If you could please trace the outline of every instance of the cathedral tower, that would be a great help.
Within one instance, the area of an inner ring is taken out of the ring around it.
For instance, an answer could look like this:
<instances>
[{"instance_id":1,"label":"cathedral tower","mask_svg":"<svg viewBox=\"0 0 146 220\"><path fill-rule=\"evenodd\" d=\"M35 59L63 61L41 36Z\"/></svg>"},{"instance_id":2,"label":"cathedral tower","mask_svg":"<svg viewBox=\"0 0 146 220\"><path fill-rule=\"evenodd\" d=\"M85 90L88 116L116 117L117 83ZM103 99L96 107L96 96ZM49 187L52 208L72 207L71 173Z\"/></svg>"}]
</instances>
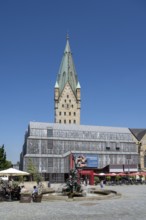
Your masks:
<instances>
[{"instance_id":1,"label":"cathedral tower","mask_svg":"<svg viewBox=\"0 0 146 220\"><path fill-rule=\"evenodd\" d=\"M81 88L78 79L74 64L70 47L69 42L69 38L67 35L67 40L62 60L58 74L57 79L54 90L54 99L55 105L54 109L55 115L55 123L70 124L80 124L80 120L81 98L81 94L80 92Z\"/></svg>"}]
</instances>

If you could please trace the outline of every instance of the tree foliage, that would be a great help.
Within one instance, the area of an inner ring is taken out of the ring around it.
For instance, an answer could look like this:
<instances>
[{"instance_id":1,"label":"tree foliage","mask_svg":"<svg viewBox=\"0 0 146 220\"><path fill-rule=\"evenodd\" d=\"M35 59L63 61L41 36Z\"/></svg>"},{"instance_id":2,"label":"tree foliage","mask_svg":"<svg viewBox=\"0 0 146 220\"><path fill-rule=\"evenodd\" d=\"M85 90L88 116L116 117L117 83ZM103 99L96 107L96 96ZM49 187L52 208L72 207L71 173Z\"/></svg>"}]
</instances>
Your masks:
<instances>
[{"instance_id":1,"label":"tree foliage","mask_svg":"<svg viewBox=\"0 0 146 220\"><path fill-rule=\"evenodd\" d=\"M6 153L4 147L4 145L3 145L1 146L0 147L0 170L2 170L10 168L12 165L13 164L9 161L7 161L6 157Z\"/></svg>"},{"instance_id":2,"label":"tree foliage","mask_svg":"<svg viewBox=\"0 0 146 220\"><path fill-rule=\"evenodd\" d=\"M29 172L30 173L32 178L30 179L36 181L37 183L41 181L42 179L41 175L39 174L36 167L30 158L29 159L27 167L27 172Z\"/></svg>"}]
</instances>

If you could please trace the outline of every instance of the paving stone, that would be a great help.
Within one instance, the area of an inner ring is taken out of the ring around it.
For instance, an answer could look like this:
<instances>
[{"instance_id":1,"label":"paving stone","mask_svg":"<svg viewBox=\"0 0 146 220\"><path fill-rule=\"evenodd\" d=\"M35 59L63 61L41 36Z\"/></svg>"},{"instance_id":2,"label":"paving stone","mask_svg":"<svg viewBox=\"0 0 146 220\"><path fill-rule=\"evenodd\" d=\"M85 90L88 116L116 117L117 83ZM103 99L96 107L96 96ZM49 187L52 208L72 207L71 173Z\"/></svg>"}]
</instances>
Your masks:
<instances>
[{"instance_id":1,"label":"paving stone","mask_svg":"<svg viewBox=\"0 0 146 220\"><path fill-rule=\"evenodd\" d=\"M118 198L100 200L86 201L73 201L69 202L65 201L43 201L40 203L19 203L18 201L14 202L0 202L0 219L3 220L63 220L91 220L89 219L96 220L114 220L112 219L119 220L146 220L146 210L145 206L146 202L146 185L130 185L126 186L105 186L106 189L110 189L115 190L123 195Z\"/></svg>"}]
</instances>

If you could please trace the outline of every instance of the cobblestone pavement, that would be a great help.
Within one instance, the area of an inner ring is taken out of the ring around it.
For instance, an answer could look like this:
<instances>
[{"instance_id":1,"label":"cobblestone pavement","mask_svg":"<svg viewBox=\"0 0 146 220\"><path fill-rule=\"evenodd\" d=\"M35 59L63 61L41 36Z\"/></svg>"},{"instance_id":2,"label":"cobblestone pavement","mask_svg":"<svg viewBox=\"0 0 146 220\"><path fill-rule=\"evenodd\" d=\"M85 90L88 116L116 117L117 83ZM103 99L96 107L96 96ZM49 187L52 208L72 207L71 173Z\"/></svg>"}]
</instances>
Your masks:
<instances>
[{"instance_id":1,"label":"cobblestone pavement","mask_svg":"<svg viewBox=\"0 0 146 220\"><path fill-rule=\"evenodd\" d=\"M119 198L107 199L102 200L84 201L78 201L80 202L73 201L69 202L65 201L43 201L40 203L30 203L8 202L0 202L0 219L3 220L69 220L113 220L146 220L146 185L139 185L133 186L107 186L104 188L115 190L123 195Z\"/></svg>"}]
</instances>

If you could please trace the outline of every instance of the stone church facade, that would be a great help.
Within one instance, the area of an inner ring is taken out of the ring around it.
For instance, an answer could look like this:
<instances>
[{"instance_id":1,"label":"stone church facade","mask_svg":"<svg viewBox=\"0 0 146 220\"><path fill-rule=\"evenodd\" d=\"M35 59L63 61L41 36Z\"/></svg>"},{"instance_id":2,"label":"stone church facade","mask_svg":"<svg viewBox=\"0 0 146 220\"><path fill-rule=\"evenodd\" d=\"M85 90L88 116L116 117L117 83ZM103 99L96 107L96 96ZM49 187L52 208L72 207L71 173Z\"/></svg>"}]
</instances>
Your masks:
<instances>
[{"instance_id":1,"label":"stone church facade","mask_svg":"<svg viewBox=\"0 0 146 220\"><path fill-rule=\"evenodd\" d=\"M57 78L57 79L54 90L54 99L55 105L54 109L55 115L55 123L70 124L80 124L80 120L81 98L81 94L80 90L81 90L74 64L72 55L69 43L69 39L67 36L67 41L62 60Z\"/></svg>"}]
</instances>

